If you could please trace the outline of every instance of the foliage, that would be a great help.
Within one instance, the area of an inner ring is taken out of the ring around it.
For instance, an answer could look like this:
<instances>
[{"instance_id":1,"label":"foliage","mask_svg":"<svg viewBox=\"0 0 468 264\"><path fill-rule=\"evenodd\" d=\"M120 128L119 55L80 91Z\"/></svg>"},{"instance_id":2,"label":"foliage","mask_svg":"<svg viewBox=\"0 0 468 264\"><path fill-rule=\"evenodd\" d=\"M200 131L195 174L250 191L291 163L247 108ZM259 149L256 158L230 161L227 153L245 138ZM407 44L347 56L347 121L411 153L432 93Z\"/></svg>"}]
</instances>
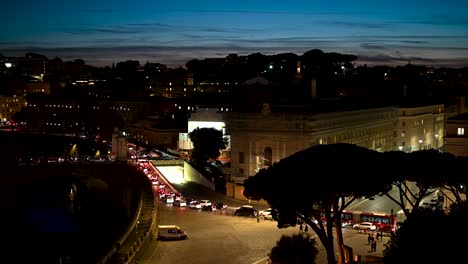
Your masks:
<instances>
[{"instance_id":1,"label":"foliage","mask_svg":"<svg viewBox=\"0 0 468 264\"><path fill-rule=\"evenodd\" d=\"M466 158L459 158L454 155L433 150L426 150L409 153L399 152L387 152L381 153L364 148L349 144L341 144L320 145L298 152L273 164L269 167L261 170L254 176L244 181L244 196L255 200L264 198L278 213L276 220L280 228L295 225L298 217L302 219L314 230L327 252L328 263L335 263L334 250L333 223L336 224L336 241L340 255L340 262L344 261L342 247L344 243L340 225L341 213L348 205L357 199L364 198L369 198L376 195L386 195L404 210L407 218L414 212L420 213L419 202L435 188L446 188L455 193L455 200L458 205L465 201L466 185L467 180L460 177L460 172L466 162ZM390 196L389 191L396 186L399 191L396 197ZM321 213L325 215L325 223L321 222ZM386 168L377 170L363 168ZM404 207L409 204L409 208Z\"/></svg>"},{"instance_id":2,"label":"foliage","mask_svg":"<svg viewBox=\"0 0 468 264\"><path fill-rule=\"evenodd\" d=\"M211 159L214 160L218 158L220 154L220 150L226 149L227 143L227 139L223 137L223 132L214 128L197 128L189 133L189 137L193 144L193 149L191 155L191 159L195 164L200 165L206 164L207 161Z\"/></svg>"},{"instance_id":3,"label":"foliage","mask_svg":"<svg viewBox=\"0 0 468 264\"><path fill-rule=\"evenodd\" d=\"M309 234L305 233L298 233L290 236L284 235L277 241L276 245L272 249L269 255L272 264L314 264L316 258L318 254L317 244L314 238L312 238Z\"/></svg>"},{"instance_id":4,"label":"foliage","mask_svg":"<svg viewBox=\"0 0 468 264\"><path fill-rule=\"evenodd\" d=\"M265 199L271 207L278 211L278 227L295 226L298 217L308 224L315 232L326 250L329 263L335 263L335 257L333 235L333 226L336 222L336 233L338 248L343 258L342 248L343 240L341 229L341 212L354 200L363 197L371 197L389 189L390 185L388 181L389 176L383 171L380 177L375 177L374 170L362 170L363 167L368 167L370 163L377 167L383 163L382 154L356 145L342 143L342 144L319 145L298 152L274 164L266 169L262 169L254 176L244 181L244 195L252 199ZM325 213L326 224L319 221L321 212ZM359 181L350 175L359 171Z\"/></svg>"},{"instance_id":5,"label":"foliage","mask_svg":"<svg viewBox=\"0 0 468 264\"><path fill-rule=\"evenodd\" d=\"M396 196L392 196L388 192L384 193L387 197L396 203L404 211L406 218L413 210L418 210L420 202L434 189L439 188L444 188L450 191L456 199L457 203L463 201L461 194L467 191L463 182L467 182L465 178L460 178L460 174L456 172L461 170L466 162L466 158L457 157L449 153L445 153L435 150L424 150L408 153L393 151L383 153L388 164L398 164L389 170L393 170L390 176L392 180L392 185L399 191ZM451 199L447 194L445 199ZM431 166L426 165L431 163ZM412 187L413 184L416 188Z\"/></svg>"},{"instance_id":6,"label":"foliage","mask_svg":"<svg viewBox=\"0 0 468 264\"><path fill-rule=\"evenodd\" d=\"M386 264L399 263L466 263L466 257L463 253L466 247L463 241L468 235L468 229L465 224L468 220L468 206L465 202L463 205L458 205L454 207L449 215L444 214L443 211L419 210L413 211L407 219L392 237L390 241L385 245L384 254L384 260Z\"/></svg>"}]
</instances>

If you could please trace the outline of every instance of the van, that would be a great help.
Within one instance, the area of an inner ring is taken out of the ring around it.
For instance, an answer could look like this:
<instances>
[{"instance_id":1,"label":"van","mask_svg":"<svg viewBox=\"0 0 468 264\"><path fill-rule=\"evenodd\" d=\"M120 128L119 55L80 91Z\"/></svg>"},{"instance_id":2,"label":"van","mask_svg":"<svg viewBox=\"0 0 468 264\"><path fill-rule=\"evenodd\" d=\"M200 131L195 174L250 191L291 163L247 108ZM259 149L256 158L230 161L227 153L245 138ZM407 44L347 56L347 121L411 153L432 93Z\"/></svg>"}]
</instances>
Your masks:
<instances>
[{"instance_id":1,"label":"van","mask_svg":"<svg viewBox=\"0 0 468 264\"><path fill-rule=\"evenodd\" d=\"M178 240L187 239L188 237L185 231L184 231L177 225L159 225L158 228L158 237L156 237L160 240Z\"/></svg>"}]
</instances>

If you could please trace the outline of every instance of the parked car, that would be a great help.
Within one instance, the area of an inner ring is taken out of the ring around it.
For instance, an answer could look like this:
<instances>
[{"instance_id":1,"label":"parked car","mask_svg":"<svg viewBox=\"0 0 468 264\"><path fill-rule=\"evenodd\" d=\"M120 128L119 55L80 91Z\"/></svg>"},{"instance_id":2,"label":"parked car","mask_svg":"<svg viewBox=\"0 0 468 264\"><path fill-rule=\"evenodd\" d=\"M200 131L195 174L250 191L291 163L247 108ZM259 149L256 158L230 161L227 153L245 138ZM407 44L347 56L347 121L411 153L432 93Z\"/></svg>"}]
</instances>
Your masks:
<instances>
[{"instance_id":1,"label":"parked car","mask_svg":"<svg viewBox=\"0 0 468 264\"><path fill-rule=\"evenodd\" d=\"M370 222L360 222L362 223L355 224L353 225L353 229L363 230L374 231L378 228L372 223Z\"/></svg>"},{"instance_id":2,"label":"parked car","mask_svg":"<svg viewBox=\"0 0 468 264\"><path fill-rule=\"evenodd\" d=\"M215 211L216 209L217 208L211 205L205 205L201 207L201 210L204 211Z\"/></svg>"},{"instance_id":3,"label":"parked car","mask_svg":"<svg viewBox=\"0 0 468 264\"><path fill-rule=\"evenodd\" d=\"M218 202L215 204L215 208L219 210L223 210L227 209L227 205L222 202Z\"/></svg>"},{"instance_id":4,"label":"parked car","mask_svg":"<svg viewBox=\"0 0 468 264\"><path fill-rule=\"evenodd\" d=\"M255 217L257 213L257 211L253 206L247 205L243 205L235 210L234 215L238 216Z\"/></svg>"},{"instance_id":5,"label":"parked car","mask_svg":"<svg viewBox=\"0 0 468 264\"><path fill-rule=\"evenodd\" d=\"M189 208L194 209L201 209L202 207L198 201L191 201L188 205Z\"/></svg>"},{"instance_id":6,"label":"parked car","mask_svg":"<svg viewBox=\"0 0 468 264\"><path fill-rule=\"evenodd\" d=\"M260 210L259 213L259 217L261 217L265 219L266 220L273 220L272 209L273 208L266 208L268 209Z\"/></svg>"},{"instance_id":7,"label":"parked car","mask_svg":"<svg viewBox=\"0 0 468 264\"><path fill-rule=\"evenodd\" d=\"M204 199L206 200L199 200L199 202L201 206L202 207L207 206L211 206L211 202L212 201L208 200Z\"/></svg>"}]
</instances>

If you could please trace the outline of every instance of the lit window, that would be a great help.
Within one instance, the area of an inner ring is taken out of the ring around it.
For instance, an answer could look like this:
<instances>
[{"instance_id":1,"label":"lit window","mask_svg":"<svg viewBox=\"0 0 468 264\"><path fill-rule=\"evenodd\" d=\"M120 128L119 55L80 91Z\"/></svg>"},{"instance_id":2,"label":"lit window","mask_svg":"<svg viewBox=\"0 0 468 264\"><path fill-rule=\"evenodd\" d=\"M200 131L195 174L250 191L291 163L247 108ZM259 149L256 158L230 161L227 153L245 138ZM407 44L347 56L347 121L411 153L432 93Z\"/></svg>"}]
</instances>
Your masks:
<instances>
[{"instance_id":1,"label":"lit window","mask_svg":"<svg viewBox=\"0 0 468 264\"><path fill-rule=\"evenodd\" d=\"M458 128L458 130L457 134L460 135L464 135L464 128Z\"/></svg>"}]
</instances>

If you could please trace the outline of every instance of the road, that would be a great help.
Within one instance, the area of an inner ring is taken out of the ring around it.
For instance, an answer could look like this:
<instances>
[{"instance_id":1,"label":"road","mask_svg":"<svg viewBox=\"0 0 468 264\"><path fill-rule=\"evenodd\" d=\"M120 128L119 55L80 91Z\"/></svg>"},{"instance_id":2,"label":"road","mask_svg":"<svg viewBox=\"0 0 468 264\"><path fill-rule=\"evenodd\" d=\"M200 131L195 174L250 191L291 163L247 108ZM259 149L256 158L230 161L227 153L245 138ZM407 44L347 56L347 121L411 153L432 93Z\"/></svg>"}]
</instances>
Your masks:
<instances>
[{"instance_id":1,"label":"road","mask_svg":"<svg viewBox=\"0 0 468 264\"><path fill-rule=\"evenodd\" d=\"M255 218L232 216L232 208L225 211L207 212L186 208L173 207L169 205L158 204L159 224L177 224L188 233L189 239L181 241L157 241L155 237L157 228L148 242L138 254L136 259L138 264L171 264L175 263L194 264L210 264L214 263L233 264L243 263L250 264L266 263L266 256L282 235L289 235L299 232L299 227L278 229L275 221L261 220L258 224ZM384 242L379 242L377 253L369 253L369 247L367 243L367 237L351 229L344 229L345 242L354 248L354 254L367 255L381 255L382 245L389 238L384 238ZM320 252L316 263L326 263L325 253L321 244L317 239L317 246ZM314 232L310 230L310 234L315 236Z\"/></svg>"}]
</instances>

